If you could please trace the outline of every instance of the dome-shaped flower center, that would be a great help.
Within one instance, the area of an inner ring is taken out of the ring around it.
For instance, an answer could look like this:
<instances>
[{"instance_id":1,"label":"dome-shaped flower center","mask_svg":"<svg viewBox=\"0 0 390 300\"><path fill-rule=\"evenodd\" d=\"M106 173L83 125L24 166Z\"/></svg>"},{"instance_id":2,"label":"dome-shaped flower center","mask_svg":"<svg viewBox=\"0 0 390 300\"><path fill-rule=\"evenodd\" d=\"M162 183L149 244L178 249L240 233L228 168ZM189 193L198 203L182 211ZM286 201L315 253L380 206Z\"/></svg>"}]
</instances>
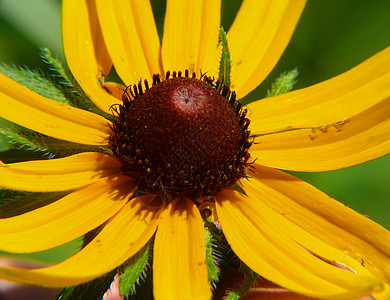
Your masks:
<instances>
[{"instance_id":1,"label":"dome-shaped flower center","mask_svg":"<svg viewBox=\"0 0 390 300\"><path fill-rule=\"evenodd\" d=\"M210 196L223 189L231 186L240 178L245 176L245 167L249 157L248 150L251 144L248 140L249 134L247 128L250 122L245 117L245 113L241 112L241 105L236 103L234 94L230 93L228 88L205 77L203 81L195 78L188 78L188 72L185 77L176 77L169 79L169 72L166 80L161 81L156 75L151 89L145 82L146 91L144 92L141 84L128 89L132 96L125 92L124 97L124 102L116 111L118 115L113 122L113 133L109 139L115 156L122 162L124 173L137 179L140 188L149 192L160 193L165 199L181 195L195 198L205 196Z\"/></svg>"}]
</instances>

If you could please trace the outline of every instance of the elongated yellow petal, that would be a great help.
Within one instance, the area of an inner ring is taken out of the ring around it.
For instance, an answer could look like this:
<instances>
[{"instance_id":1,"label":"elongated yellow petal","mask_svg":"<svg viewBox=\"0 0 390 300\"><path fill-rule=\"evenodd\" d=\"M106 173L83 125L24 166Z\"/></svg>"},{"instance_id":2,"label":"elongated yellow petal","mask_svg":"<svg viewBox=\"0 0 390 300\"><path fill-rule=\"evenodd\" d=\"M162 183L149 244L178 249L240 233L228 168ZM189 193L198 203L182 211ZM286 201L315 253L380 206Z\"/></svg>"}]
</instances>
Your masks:
<instances>
[{"instance_id":1,"label":"elongated yellow petal","mask_svg":"<svg viewBox=\"0 0 390 300\"><path fill-rule=\"evenodd\" d=\"M269 98L247 105L248 109L251 113L251 129L253 134L258 136L251 150L252 157L258 157L258 162L265 165L283 169L302 171L319 171L332 170L357 164L385 155L390 152L390 142L388 138L390 131L390 71L385 66L390 65L390 49L389 47L353 69L341 75L311 87L281 95L273 98Z\"/></svg>"},{"instance_id":2,"label":"elongated yellow petal","mask_svg":"<svg viewBox=\"0 0 390 300\"><path fill-rule=\"evenodd\" d=\"M381 280L370 273L357 261L350 257L343 251L330 246L293 223L282 215L265 204L260 196L249 189L245 189L247 196L238 192L230 190L220 193L217 197L216 207L223 231L234 252L252 269L264 277L292 291L302 294L323 299L351 299L368 295L375 291L384 289ZM267 193L266 197L273 197Z\"/></svg>"},{"instance_id":3,"label":"elongated yellow petal","mask_svg":"<svg viewBox=\"0 0 390 300\"><path fill-rule=\"evenodd\" d=\"M24 214L9 218L4 219L0 219L0 249L9 252L27 253L45 250L52 248L70 241L101 225L123 207L136 188L136 183L128 177L122 175L108 177L78 190L49 205L34 210Z\"/></svg>"},{"instance_id":4,"label":"elongated yellow petal","mask_svg":"<svg viewBox=\"0 0 390 300\"><path fill-rule=\"evenodd\" d=\"M211 299L211 290L208 283L208 279L206 263L206 255L205 234L202 219L198 209L192 201L186 198L173 200L168 206L162 217L156 236L154 247L153 272L153 277L154 295L156 299L167 299L171 300L178 299Z\"/></svg>"},{"instance_id":5,"label":"elongated yellow petal","mask_svg":"<svg viewBox=\"0 0 390 300\"><path fill-rule=\"evenodd\" d=\"M104 77L108 75L112 65L110 57L105 46L100 26L98 22L95 2L86 0L63 0L62 19L62 27L64 50L68 64L73 74L84 91L99 108L108 113L110 106L116 103L120 103L116 98L108 94L102 87L99 81L104 81Z\"/></svg>"},{"instance_id":6,"label":"elongated yellow petal","mask_svg":"<svg viewBox=\"0 0 390 300\"><path fill-rule=\"evenodd\" d=\"M107 145L110 130L106 119L96 114L72 107L41 96L0 73L0 117L1 117L25 127L56 138L82 144L101 145Z\"/></svg>"},{"instance_id":7,"label":"elongated yellow petal","mask_svg":"<svg viewBox=\"0 0 390 300\"><path fill-rule=\"evenodd\" d=\"M214 76L218 77L216 73L218 61L217 49L220 21L221 0L215 0L184 1L176 0L168 0L164 28L164 33L162 49L162 59L165 70L178 71L183 71L187 69L191 72L196 72L198 75L201 71L209 76Z\"/></svg>"},{"instance_id":8,"label":"elongated yellow petal","mask_svg":"<svg viewBox=\"0 0 390 300\"><path fill-rule=\"evenodd\" d=\"M98 0L97 4L99 19L106 44L116 70L123 81L128 85L137 83L141 79L147 79L151 82L153 74L162 73L162 68L160 58L160 43L156 27L150 2L146 0L132 1L117 0L113 1Z\"/></svg>"},{"instance_id":9,"label":"elongated yellow petal","mask_svg":"<svg viewBox=\"0 0 390 300\"><path fill-rule=\"evenodd\" d=\"M126 260L137 252L149 240L156 230L159 221L158 217L159 211L149 209L137 198L126 203L118 213L110 219L103 229L88 245L75 255L64 261L51 267L28 270L18 268L6 267L0 267L0 278L20 283L37 285L49 287L62 287L76 285L96 278L108 272L121 264ZM147 195L140 198L148 198L152 195Z\"/></svg>"},{"instance_id":10,"label":"elongated yellow petal","mask_svg":"<svg viewBox=\"0 0 390 300\"><path fill-rule=\"evenodd\" d=\"M232 89L236 91L239 97L243 97L259 85L266 77L275 66L287 45L290 39L304 7L306 0L245 0L242 4L240 9L234 22L228 33L228 39L232 62Z\"/></svg>"},{"instance_id":11,"label":"elongated yellow petal","mask_svg":"<svg viewBox=\"0 0 390 300\"><path fill-rule=\"evenodd\" d=\"M258 162L265 165L277 168L300 171L312 171L316 172L321 171L333 170L351 166L365 162L385 155L390 152L390 98L389 98L359 114L350 118L343 122L329 126L320 127L313 129L292 130L283 133L261 136L256 139L256 143L251 150L252 157L258 157Z\"/></svg>"},{"instance_id":12,"label":"elongated yellow petal","mask_svg":"<svg viewBox=\"0 0 390 300\"><path fill-rule=\"evenodd\" d=\"M39 192L64 191L74 189L92 183L110 175L121 173L121 164L115 159L105 154L90 152L78 154L64 158L16 163L0 166L0 186L4 188L19 190Z\"/></svg>"},{"instance_id":13,"label":"elongated yellow petal","mask_svg":"<svg viewBox=\"0 0 390 300\"><path fill-rule=\"evenodd\" d=\"M126 87L120 84L113 82L105 82L103 85L104 88L107 92L121 101L122 101L122 97Z\"/></svg>"},{"instance_id":14,"label":"elongated yellow petal","mask_svg":"<svg viewBox=\"0 0 390 300\"><path fill-rule=\"evenodd\" d=\"M219 53L217 45L219 36L219 31L221 19L221 0L214 0L212 1L203 1L201 25L200 45L199 46L198 60L196 72L200 71L207 72L207 76L214 76L218 79L219 63L219 59L218 55Z\"/></svg>"},{"instance_id":15,"label":"elongated yellow petal","mask_svg":"<svg viewBox=\"0 0 390 300\"><path fill-rule=\"evenodd\" d=\"M255 164L256 172L249 182L241 181L245 190L256 195L256 197L285 218L330 245L347 254L363 265L372 273L383 280L390 281L390 232L374 222L331 198L306 182L280 171Z\"/></svg>"},{"instance_id":16,"label":"elongated yellow petal","mask_svg":"<svg viewBox=\"0 0 390 300\"><path fill-rule=\"evenodd\" d=\"M390 284L386 284L385 289L385 290L381 292L375 293L371 296L373 296L375 300L388 300L390 297Z\"/></svg>"}]
</instances>

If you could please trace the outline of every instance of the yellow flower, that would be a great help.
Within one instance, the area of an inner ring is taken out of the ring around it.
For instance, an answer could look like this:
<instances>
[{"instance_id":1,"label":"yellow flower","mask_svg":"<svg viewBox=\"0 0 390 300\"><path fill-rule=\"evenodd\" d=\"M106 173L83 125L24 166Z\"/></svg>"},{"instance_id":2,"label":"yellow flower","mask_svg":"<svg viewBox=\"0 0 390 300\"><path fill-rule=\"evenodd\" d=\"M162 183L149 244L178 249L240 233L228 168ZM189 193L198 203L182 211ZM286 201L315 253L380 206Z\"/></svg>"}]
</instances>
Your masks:
<instances>
[{"instance_id":1,"label":"yellow flower","mask_svg":"<svg viewBox=\"0 0 390 300\"><path fill-rule=\"evenodd\" d=\"M390 270L390 233L377 224L334 200L310 185L277 169L318 172L348 167L385 155L389 152L390 116L390 47L347 72L314 86L254 102L246 106L251 113L250 131L256 138L249 151L254 163L246 167L248 178L236 181L246 194L227 188L213 194L216 213L223 232L233 251L247 266L266 279L297 293L324 299L351 299L374 294L379 299L389 298ZM49 249L73 240L103 224L103 228L89 244L70 258L54 266L30 270L0 266L0 278L22 283L53 287L72 286L94 279L116 268L141 249L150 239L154 237L153 270L153 291L156 299L209 299L212 294L207 276L204 227L197 200L186 194L174 198L165 205L153 207L154 193L129 199L137 188L138 179L123 174L122 165L115 156L94 152L86 152L62 158L2 165L0 169L0 187L35 192L73 191L66 196L48 205L20 215L0 220L0 250L17 253L34 252ZM63 42L68 65L83 90L102 111L109 113L114 104L122 104L113 83L102 83L112 66L126 85L137 84L140 78L152 81L153 74L175 71L207 72L208 76L218 76L220 0L192 1L168 0L161 47L149 1L97 1L65 0L63 7ZM232 60L231 87L241 99L259 85L275 65L287 45L306 1L294 0L259 1L245 0L228 34L229 47ZM0 73L0 117L51 137L76 143L109 147L112 123L102 116L44 98Z\"/></svg>"}]
</instances>

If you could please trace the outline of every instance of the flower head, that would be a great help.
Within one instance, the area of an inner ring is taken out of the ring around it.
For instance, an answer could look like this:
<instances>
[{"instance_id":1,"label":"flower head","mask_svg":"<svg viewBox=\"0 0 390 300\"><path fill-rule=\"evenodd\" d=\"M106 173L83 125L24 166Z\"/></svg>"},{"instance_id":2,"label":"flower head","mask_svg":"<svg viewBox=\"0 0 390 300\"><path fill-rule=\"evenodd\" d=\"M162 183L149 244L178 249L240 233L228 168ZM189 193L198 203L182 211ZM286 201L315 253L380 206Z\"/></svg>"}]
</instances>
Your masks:
<instances>
[{"instance_id":1,"label":"flower head","mask_svg":"<svg viewBox=\"0 0 390 300\"><path fill-rule=\"evenodd\" d=\"M350 71L314 86L257 101L243 107L239 100L260 84L273 68L287 45L306 1L244 1L225 39L228 49L220 44L220 1L168 1L162 45L158 36L149 1L87 1L65 0L63 7L63 42L68 65L75 79L94 106L92 110L74 102L67 104L45 98L0 73L0 116L40 134L44 138L61 140L77 153L54 159L5 164L0 167L0 187L31 193L52 193L52 202L32 210L0 219L0 250L17 253L42 251L66 243L93 231L80 251L65 261L49 267L29 270L0 266L0 277L17 282L53 287L73 286L92 280L112 271L122 270L123 264L148 247L153 251L153 294L156 299L210 299L212 294L205 230L216 230L238 258L255 273L293 292L321 299L351 299L374 294L379 297L389 293L390 275L390 233L379 225L332 199L312 186L277 169L317 172L349 167L389 153L390 72L382 66L390 64L390 47ZM219 76L221 52L230 55L226 76ZM112 66L128 88L106 80ZM211 214L218 226L208 222Z\"/></svg>"}]
</instances>

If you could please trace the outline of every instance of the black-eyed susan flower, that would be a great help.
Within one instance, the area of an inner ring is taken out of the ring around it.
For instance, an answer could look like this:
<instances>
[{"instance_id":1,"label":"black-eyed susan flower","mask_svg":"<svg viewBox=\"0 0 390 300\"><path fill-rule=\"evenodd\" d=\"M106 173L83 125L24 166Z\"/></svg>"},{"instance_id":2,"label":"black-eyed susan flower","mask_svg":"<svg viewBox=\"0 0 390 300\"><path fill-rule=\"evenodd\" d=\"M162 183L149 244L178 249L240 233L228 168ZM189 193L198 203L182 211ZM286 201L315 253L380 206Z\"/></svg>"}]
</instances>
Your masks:
<instances>
[{"instance_id":1,"label":"black-eyed susan flower","mask_svg":"<svg viewBox=\"0 0 390 300\"><path fill-rule=\"evenodd\" d=\"M168 1L162 43L158 37L150 3L146 1L64 1L63 7L63 42L68 65L78 83L95 107L91 108L79 102L61 102L46 98L0 73L0 116L35 132L39 137L66 141L80 153L57 158L0 165L0 186L6 189L34 193L52 193L58 197L33 210L0 218L0 249L12 253L36 252L61 245L93 231L80 251L65 261L49 267L34 269L0 267L0 277L12 281L51 287L66 287L84 283L117 269L147 246L153 248L153 294L156 299L210 299L212 295L209 279L204 221L212 214L235 255L251 270L270 281L293 292L321 299L353 299L369 295L382 299L389 297L390 269L390 233L379 225L334 200L310 185L278 169L315 172L338 169L361 163L387 154L390 148L390 70L390 47L384 50L346 73L311 87L260 100L243 107L238 100L258 86L273 68L287 44L306 1L244 1L227 36L220 36L220 1ZM221 52L229 55L228 64L232 70L219 75ZM106 80L112 66L128 88ZM220 40L227 38L228 49L221 46Z\"/></svg>"}]
</instances>

